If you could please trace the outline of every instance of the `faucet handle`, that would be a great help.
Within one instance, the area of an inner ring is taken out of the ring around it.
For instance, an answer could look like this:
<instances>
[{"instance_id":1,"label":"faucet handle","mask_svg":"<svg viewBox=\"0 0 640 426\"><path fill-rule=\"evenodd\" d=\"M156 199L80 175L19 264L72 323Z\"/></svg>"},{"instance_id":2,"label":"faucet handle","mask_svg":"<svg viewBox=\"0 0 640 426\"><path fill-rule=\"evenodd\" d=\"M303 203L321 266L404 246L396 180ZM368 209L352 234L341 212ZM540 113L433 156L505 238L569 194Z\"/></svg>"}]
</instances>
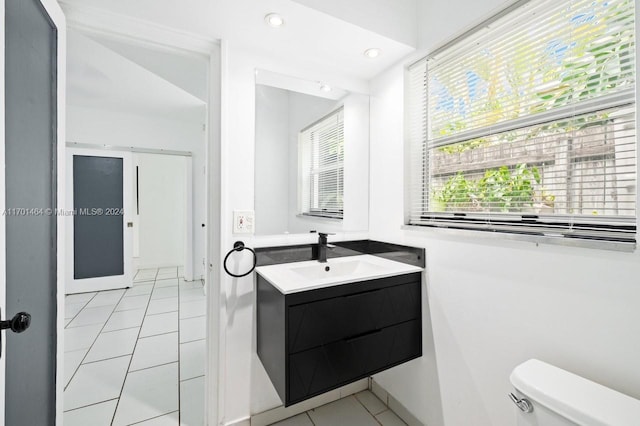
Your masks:
<instances>
[{"instance_id":1,"label":"faucet handle","mask_svg":"<svg viewBox=\"0 0 640 426\"><path fill-rule=\"evenodd\" d=\"M318 231L318 235L321 237L325 238L330 235L335 235L335 233L319 232Z\"/></svg>"}]
</instances>

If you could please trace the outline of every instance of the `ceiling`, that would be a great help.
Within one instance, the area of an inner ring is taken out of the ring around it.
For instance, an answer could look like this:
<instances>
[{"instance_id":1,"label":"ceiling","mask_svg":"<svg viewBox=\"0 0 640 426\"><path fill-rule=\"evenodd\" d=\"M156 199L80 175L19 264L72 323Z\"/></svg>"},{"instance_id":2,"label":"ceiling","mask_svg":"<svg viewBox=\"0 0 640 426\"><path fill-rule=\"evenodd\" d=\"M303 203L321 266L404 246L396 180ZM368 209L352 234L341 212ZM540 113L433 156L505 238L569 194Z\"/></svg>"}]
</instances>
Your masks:
<instances>
[{"instance_id":1,"label":"ceiling","mask_svg":"<svg viewBox=\"0 0 640 426\"><path fill-rule=\"evenodd\" d=\"M160 116L185 121L202 123L204 119L205 102L165 79L151 72L147 69L89 38L70 29L67 35L68 54L67 59L67 71L68 81L67 101L69 105L118 111L126 111L139 114Z\"/></svg>"},{"instance_id":2,"label":"ceiling","mask_svg":"<svg viewBox=\"0 0 640 426\"><path fill-rule=\"evenodd\" d=\"M224 40L233 46L254 51L282 65L277 71L288 70L294 75L314 73L308 78L319 79L324 75L366 82L415 50L416 25L406 25L406 30L400 31L397 27L411 21L417 0L358 0L359 4L371 4L359 13L355 7L345 8L342 14L337 0L321 2L305 0L60 0L68 15L83 10L108 13L112 17L119 16L141 20L179 32L214 40ZM271 28L264 23L264 16L272 12L277 12L286 20L282 28ZM373 47L381 48L382 53L377 59L370 59L363 55L364 50ZM396 8L390 6L397 1L403 6ZM383 16L389 16L388 23Z\"/></svg>"}]
</instances>

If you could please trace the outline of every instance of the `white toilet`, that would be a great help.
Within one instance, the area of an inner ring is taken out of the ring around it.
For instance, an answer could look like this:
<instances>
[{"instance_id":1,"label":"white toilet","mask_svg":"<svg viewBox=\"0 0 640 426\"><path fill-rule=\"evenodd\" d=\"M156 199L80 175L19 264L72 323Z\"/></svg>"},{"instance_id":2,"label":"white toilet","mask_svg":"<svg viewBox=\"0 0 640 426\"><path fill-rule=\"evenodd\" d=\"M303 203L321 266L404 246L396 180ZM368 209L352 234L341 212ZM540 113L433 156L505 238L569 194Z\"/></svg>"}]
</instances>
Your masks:
<instances>
[{"instance_id":1,"label":"white toilet","mask_svg":"<svg viewBox=\"0 0 640 426\"><path fill-rule=\"evenodd\" d=\"M516 391L510 395L517 407L517 426L567 426L571 425L592 426L640 426L640 401L576 375L538 360L532 359L516 367L510 376L510 380Z\"/></svg>"}]
</instances>

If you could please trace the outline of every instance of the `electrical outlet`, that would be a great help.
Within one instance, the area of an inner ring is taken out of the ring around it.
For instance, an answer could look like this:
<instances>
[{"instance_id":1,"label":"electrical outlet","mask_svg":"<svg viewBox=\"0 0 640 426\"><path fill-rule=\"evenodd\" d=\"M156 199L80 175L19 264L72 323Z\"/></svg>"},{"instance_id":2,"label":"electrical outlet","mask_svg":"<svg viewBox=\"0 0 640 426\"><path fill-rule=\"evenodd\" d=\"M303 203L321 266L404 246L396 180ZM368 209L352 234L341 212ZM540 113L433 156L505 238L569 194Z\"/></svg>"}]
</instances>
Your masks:
<instances>
[{"instance_id":1,"label":"electrical outlet","mask_svg":"<svg viewBox=\"0 0 640 426\"><path fill-rule=\"evenodd\" d=\"M254 211L233 211L233 234L253 234L254 230L254 219L255 215Z\"/></svg>"}]
</instances>

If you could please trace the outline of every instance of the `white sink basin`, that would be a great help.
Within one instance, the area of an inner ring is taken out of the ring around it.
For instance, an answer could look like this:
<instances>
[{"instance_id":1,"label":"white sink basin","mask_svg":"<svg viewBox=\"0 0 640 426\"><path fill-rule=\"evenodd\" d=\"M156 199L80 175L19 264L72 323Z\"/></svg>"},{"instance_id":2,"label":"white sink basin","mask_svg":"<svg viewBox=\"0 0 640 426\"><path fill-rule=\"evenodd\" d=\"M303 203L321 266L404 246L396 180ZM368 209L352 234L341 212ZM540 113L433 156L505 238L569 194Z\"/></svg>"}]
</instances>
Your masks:
<instances>
[{"instance_id":1,"label":"white sink basin","mask_svg":"<svg viewBox=\"0 0 640 426\"><path fill-rule=\"evenodd\" d=\"M409 273L422 271L423 268L371 255L354 256L330 259L325 263L320 263L316 261L307 261L257 267L256 271L280 291L285 294L372 279L381 278Z\"/></svg>"}]
</instances>

